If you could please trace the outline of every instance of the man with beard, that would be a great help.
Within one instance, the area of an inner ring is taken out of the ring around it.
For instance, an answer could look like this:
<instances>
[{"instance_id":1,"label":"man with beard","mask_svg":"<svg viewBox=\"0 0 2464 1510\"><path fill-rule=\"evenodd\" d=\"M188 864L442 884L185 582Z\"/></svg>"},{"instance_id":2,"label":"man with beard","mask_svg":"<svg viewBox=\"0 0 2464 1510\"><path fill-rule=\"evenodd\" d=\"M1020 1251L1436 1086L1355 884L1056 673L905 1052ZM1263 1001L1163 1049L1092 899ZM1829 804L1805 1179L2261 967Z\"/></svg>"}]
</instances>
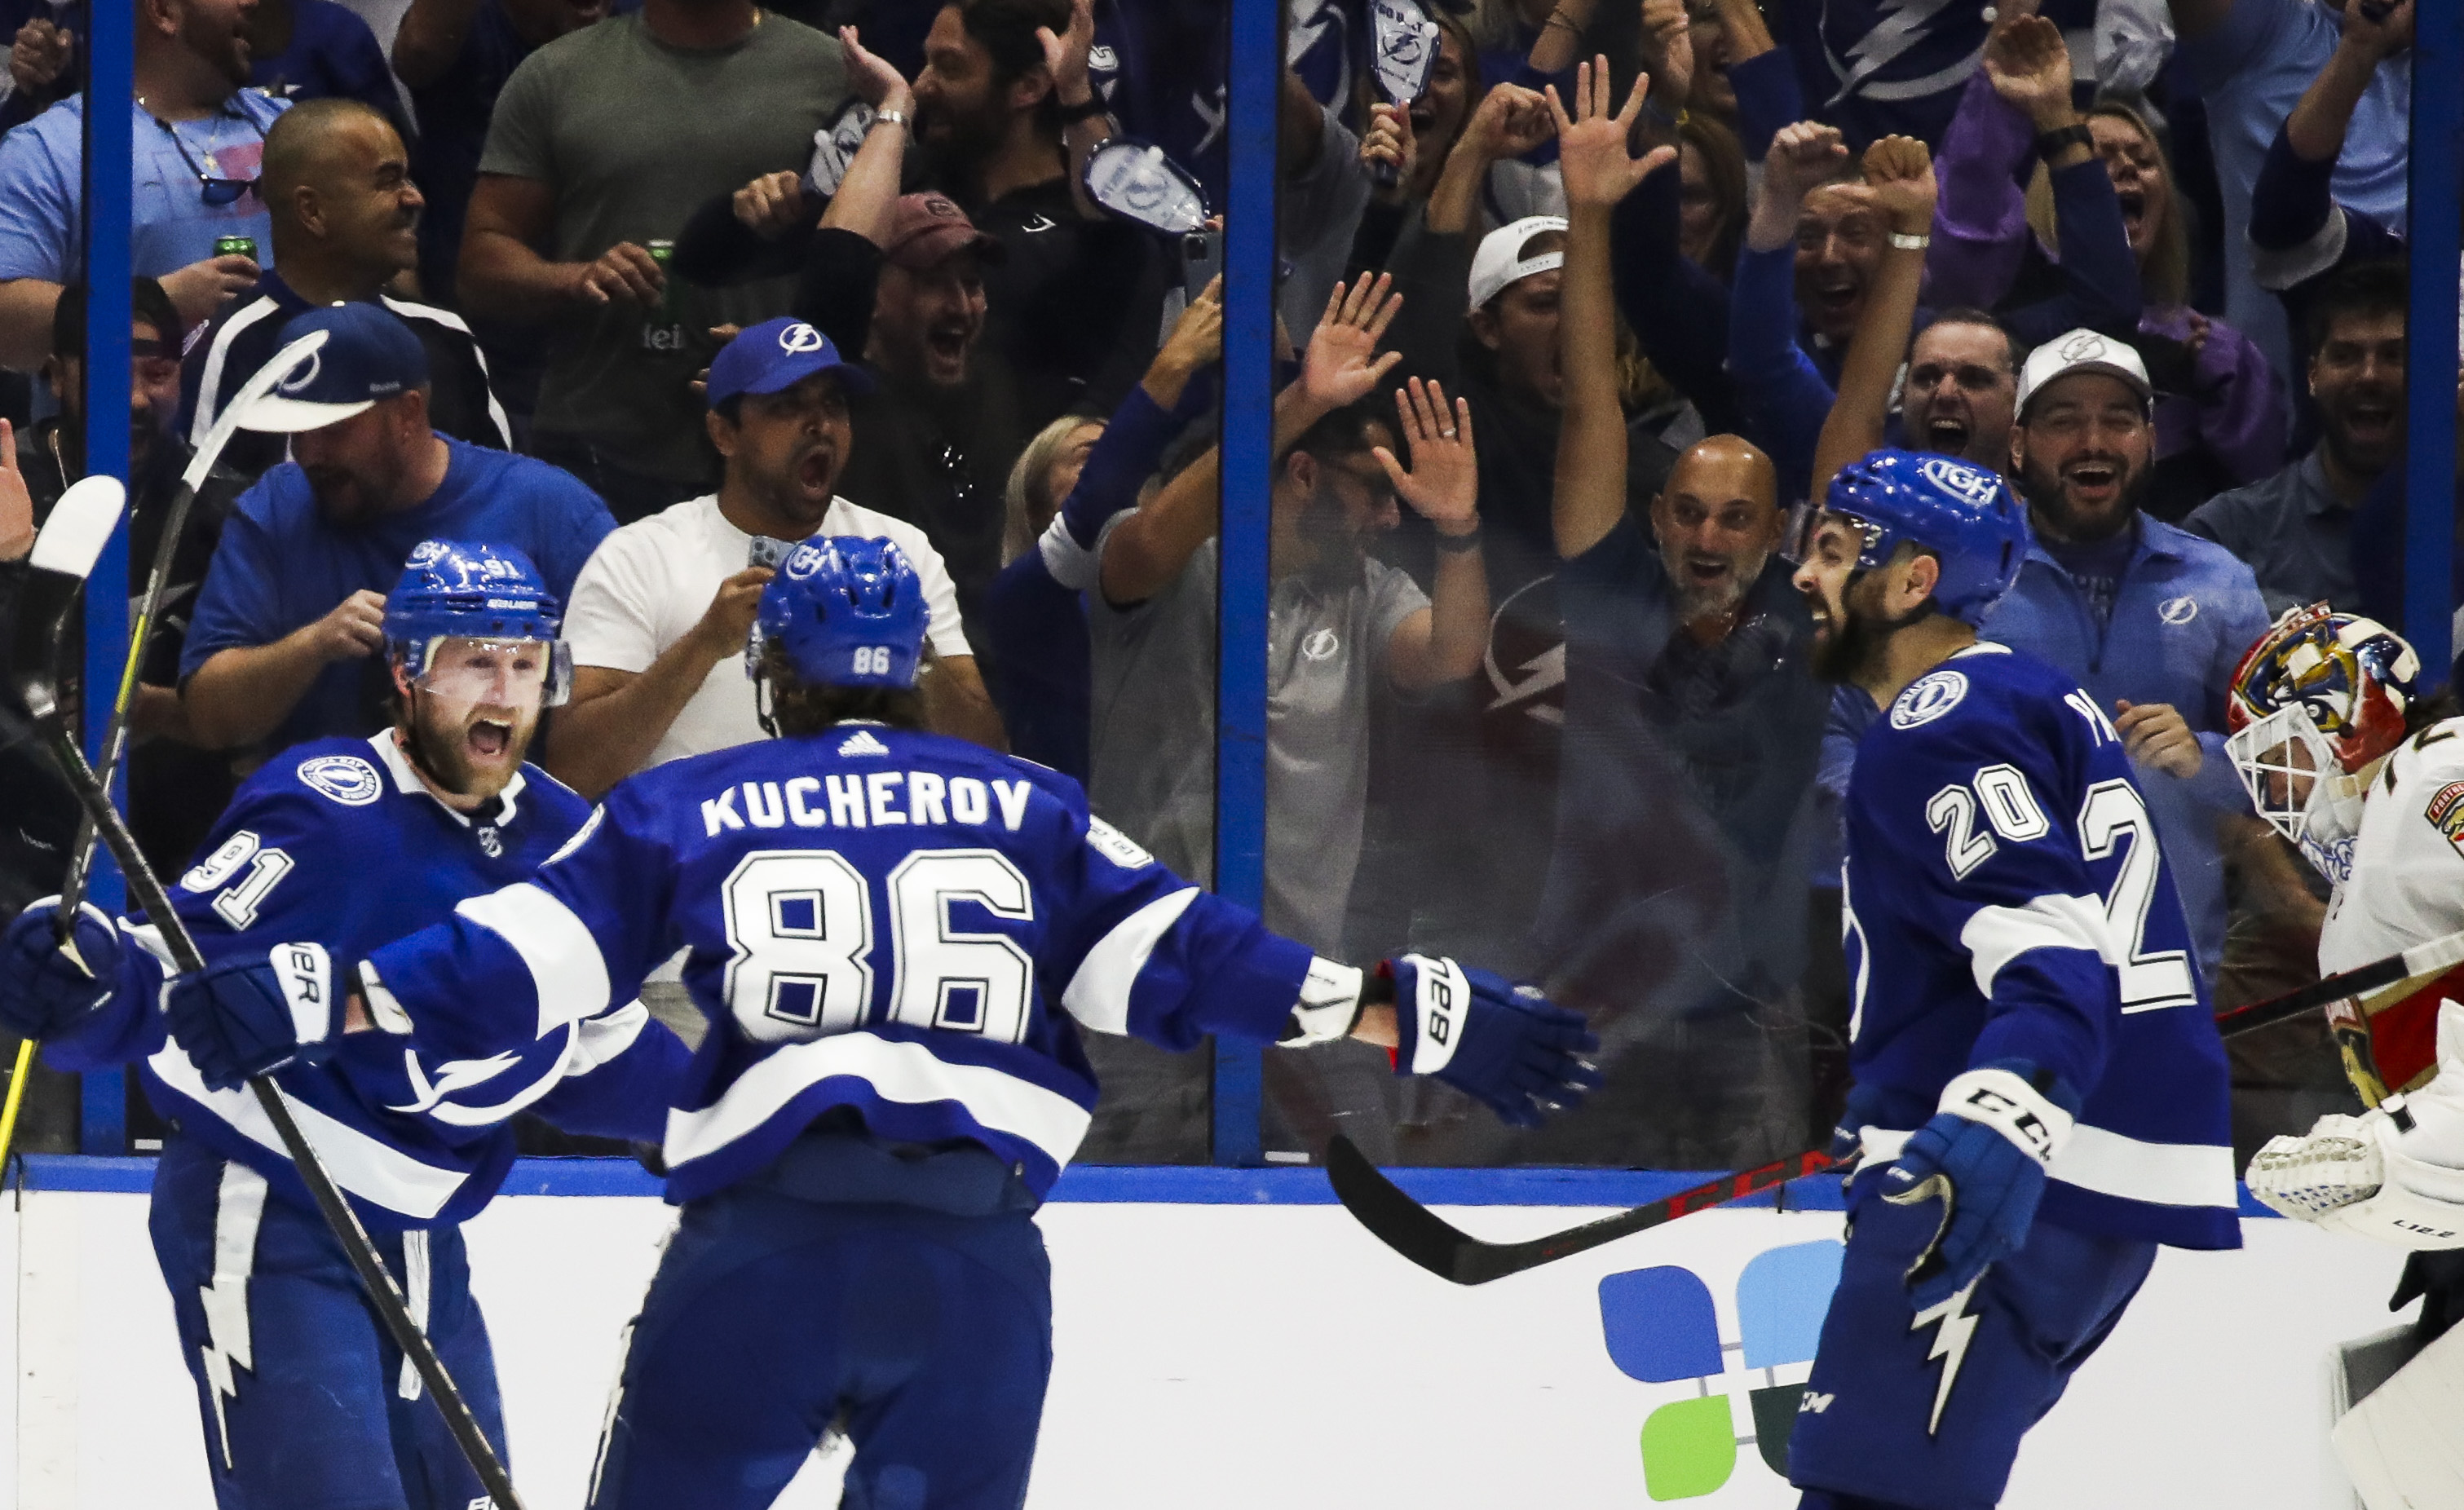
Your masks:
<instances>
[{"instance_id":1,"label":"man with beard","mask_svg":"<svg viewBox=\"0 0 2464 1510\"><path fill-rule=\"evenodd\" d=\"M455 537L511 546L539 563L550 592L566 596L589 553L614 526L604 504L570 475L540 461L455 441L430 427L427 352L407 325L381 306L355 302L310 311L284 325L277 348L317 330L329 333L314 362L249 411L249 427L292 433L293 460L272 469L239 499L215 549L181 656L182 695L195 740L211 750L364 732L383 725L383 688L367 673L383 639L384 592L412 546L424 538Z\"/></svg>"},{"instance_id":2,"label":"man with beard","mask_svg":"<svg viewBox=\"0 0 2464 1510\"><path fill-rule=\"evenodd\" d=\"M967 211L976 228L1001 243L1007 254L985 269L985 353L1005 367L1021 395L1021 421L1029 433L1064 411L1110 411L1142 371L1163 295L1160 260L1151 232L1083 207L1069 167L1074 142L1101 140L1108 128L1087 75L1094 26L1089 6L1059 0L965 0L941 7L926 41L926 66L914 80L915 130L933 183Z\"/></svg>"},{"instance_id":3,"label":"man with beard","mask_svg":"<svg viewBox=\"0 0 2464 1510\"><path fill-rule=\"evenodd\" d=\"M148 1223L196 1394L216 1504L252 1510L467 1510L484 1492L389 1337L253 1093L221 1079L185 1023L172 1039L162 996L166 963L154 929L83 906L68 954L39 902L0 944L0 1023L45 1041L47 1061L69 1070L137 1061L147 1099L167 1124ZM585 828L590 805L523 760L543 708L561 699L565 672L556 600L520 553L454 539L417 542L387 594L381 628L392 717L372 738L331 738L290 749L246 782L195 864L169 888L173 906L211 968L280 960L286 979L272 1010L320 1014L352 964L385 938L438 922L531 874ZM309 1045L275 1077L494 1445L506 1448L493 1352L472 1288L461 1225L489 1204L513 1163L515 1113L529 1109L567 1131L655 1140L687 1063L682 1045L632 1000L603 1005L514 1054L463 1059L410 1047L408 1018L381 1000L378 1034Z\"/></svg>"},{"instance_id":4,"label":"man with beard","mask_svg":"<svg viewBox=\"0 0 2464 1510\"><path fill-rule=\"evenodd\" d=\"M2250 568L2223 549L2142 513L2153 456L2152 387L2135 348L2080 329L2032 352L2021 373L2011 458L2035 536L2015 583L1983 628L1995 640L2050 663L2079 682L2116 724L2168 856L2204 979L2211 979L2224 952L2226 906L2218 819L2242 816L2245 802L2224 747L2227 697L2239 658L2270 623Z\"/></svg>"},{"instance_id":5,"label":"man with beard","mask_svg":"<svg viewBox=\"0 0 2464 1510\"><path fill-rule=\"evenodd\" d=\"M357 99L328 98L307 101L288 112L269 130L259 192L272 213L272 250L277 267L222 309L190 345L183 365L183 419L190 447L201 447L235 393L276 351L284 321L312 308L352 300L381 302L411 329L428 352L431 378L430 417L437 430L474 444L511 449L511 430L490 388L487 366L466 323L448 310L385 295L386 286L415 266L424 196L409 177L407 153L387 117ZM280 436L243 431L227 446L220 466L253 479L284 458Z\"/></svg>"},{"instance_id":6,"label":"man with beard","mask_svg":"<svg viewBox=\"0 0 2464 1510\"><path fill-rule=\"evenodd\" d=\"M2308 456L2255 483L2216 495L2186 518L2184 528L2222 545L2253 567L2271 614L2322 601L2350 612L2361 608L2353 563L2355 511L2403 456L2406 428L2407 282L2403 264L2384 261L2355 265L2337 274L2311 302L2303 342L2311 351L2306 382L2320 420L2321 443Z\"/></svg>"},{"instance_id":7,"label":"man with beard","mask_svg":"<svg viewBox=\"0 0 2464 1510\"><path fill-rule=\"evenodd\" d=\"M1624 136L1641 94L1617 117L1587 67L1578 71L1576 119L1558 122L1569 225L1561 284L1565 423L1555 473L1554 519L1566 639L1564 748L1547 879L1531 931L1532 973L1590 1018L1610 1047L1609 1109L1572 1120L1523 1149L1522 1157L1614 1155L1655 1168L1741 1168L1801 1147L1808 1132L1805 1041L1794 986L1804 967L1813 779L1828 690L1807 671L1811 622L1776 550L1783 524L1771 459L1738 436L1713 436L1684 451L1643 519L1628 509L1624 482L1628 434L1618 402L1610 259L1613 210L1668 150L1635 158Z\"/></svg>"},{"instance_id":8,"label":"man with beard","mask_svg":"<svg viewBox=\"0 0 2464 1510\"><path fill-rule=\"evenodd\" d=\"M594 799L638 769L766 738L741 650L763 586L793 544L816 534L890 538L917 572L929 602L932 656L920 685L935 729L1000 749L1001 728L959 622L955 589L938 557L915 525L850 504L835 491L851 450L850 398L872 384L812 325L783 317L747 329L721 350L710 372L708 434L726 463L720 489L618 530L593 555L575 586L568 624L576 664L576 691L550 736L548 764L561 777Z\"/></svg>"},{"instance_id":9,"label":"man with beard","mask_svg":"<svg viewBox=\"0 0 2464 1510\"><path fill-rule=\"evenodd\" d=\"M2226 1143L2226 1067L2162 841L2141 794L2134 744L2069 675L1978 630L2019 575L2028 533L2007 485L1988 471L1942 457L1883 449L1843 469L1830 488L1797 582L1814 619L1818 670L1855 684L1886 712L1865 732L1846 798L1845 930L1855 1005L1851 1092L1835 1149L1855 1169L1846 1253L1788 1450L1801 1510L1962 1510L1997 1503L2023 1438L2120 1320L2164 1246L2226 1250L2241 1243L2233 1169ZM2064 431L2108 383L2123 402L2095 407L2091 437L2118 453L2138 398L2125 377L2071 369L2021 422ZM2044 474L2067 480L2088 469L2050 432L2021 442ZM2073 521L2112 499L2080 497L2059 513ZM2107 455L2107 493L2125 480Z\"/></svg>"},{"instance_id":10,"label":"man with beard","mask_svg":"<svg viewBox=\"0 0 2464 1510\"><path fill-rule=\"evenodd\" d=\"M269 230L264 206L253 192L267 129L287 104L247 88L251 54L243 35L254 0L141 0L136 11L130 272L160 280L187 325L194 326L258 276L258 263L247 256L215 254L215 241L224 236L250 236L263 249ZM80 217L85 95L79 93L0 139L0 364L31 372L46 356L53 310L63 285L78 279L83 262Z\"/></svg>"}]
</instances>

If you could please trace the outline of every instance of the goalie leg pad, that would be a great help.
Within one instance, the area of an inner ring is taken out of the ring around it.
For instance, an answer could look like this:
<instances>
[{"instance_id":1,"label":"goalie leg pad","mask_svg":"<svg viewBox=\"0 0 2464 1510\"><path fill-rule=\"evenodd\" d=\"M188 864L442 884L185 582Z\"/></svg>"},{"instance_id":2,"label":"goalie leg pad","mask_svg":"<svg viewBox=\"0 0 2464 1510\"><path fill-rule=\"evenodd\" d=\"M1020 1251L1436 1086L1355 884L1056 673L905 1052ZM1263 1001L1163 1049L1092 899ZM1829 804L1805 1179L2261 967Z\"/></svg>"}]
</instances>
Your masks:
<instances>
[{"instance_id":1,"label":"goalie leg pad","mask_svg":"<svg viewBox=\"0 0 2464 1510\"><path fill-rule=\"evenodd\" d=\"M2464 1510L2464 1439L2454 1428L2464 1417L2464 1328L2454 1328L2431 1343L2344 1414L2331 1435L2338 1455L2367 1510Z\"/></svg>"}]
</instances>

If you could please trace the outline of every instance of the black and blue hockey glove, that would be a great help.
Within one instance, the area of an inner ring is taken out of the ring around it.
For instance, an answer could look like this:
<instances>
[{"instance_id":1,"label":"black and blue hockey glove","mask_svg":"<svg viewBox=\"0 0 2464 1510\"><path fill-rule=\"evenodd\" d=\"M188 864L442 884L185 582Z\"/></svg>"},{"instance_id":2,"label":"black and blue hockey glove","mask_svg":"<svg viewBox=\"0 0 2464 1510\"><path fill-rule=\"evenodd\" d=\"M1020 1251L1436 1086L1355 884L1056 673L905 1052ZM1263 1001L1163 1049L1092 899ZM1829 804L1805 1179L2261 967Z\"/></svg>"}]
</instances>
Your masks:
<instances>
[{"instance_id":1,"label":"black and blue hockey glove","mask_svg":"<svg viewBox=\"0 0 2464 1510\"><path fill-rule=\"evenodd\" d=\"M175 977L165 1002L172 1032L209 1089L229 1089L297 1062L316 1064L331 1055L337 1029L331 963L324 946L313 942L278 944L266 956L231 959L198 974Z\"/></svg>"},{"instance_id":2,"label":"black and blue hockey glove","mask_svg":"<svg viewBox=\"0 0 2464 1510\"><path fill-rule=\"evenodd\" d=\"M2080 1100L2058 1077L2021 1060L2002 1060L1964 1072L1946 1084L1936 1116L1910 1135L1896 1161L1882 1173L1884 1199L1903 1206L1939 1198L1946 1208L1935 1235L1907 1272L1912 1301L1920 1312L1940 1304L1972 1284L1990 1265L2022 1246L2043 1193L2049 1163L2069 1135Z\"/></svg>"},{"instance_id":3,"label":"black and blue hockey glove","mask_svg":"<svg viewBox=\"0 0 2464 1510\"><path fill-rule=\"evenodd\" d=\"M1508 1126L1538 1127L1549 1113L1572 1107L1602 1079L1588 1058L1599 1046L1579 1014L1551 1004L1535 987L1516 986L1491 973L1463 967L1448 958L1410 954L1380 966L1394 976L1398 1040L1396 1058L1398 1074L1430 1075L1485 1104Z\"/></svg>"},{"instance_id":4,"label":"black and blue hockey glove","mask_svg":"<svg viewBox=\"0 0 2464 1510\"><path fill-rule=\"evenodd\" d=\"M118 930L109 916L91 903L79 905L74 930L74 953L62 946L55 931L55 914L59 899L55 894L32 903L10 925L0 945L0 1024L24 1037L41 1040L61 1033L110 998L118 976L121 950Z\"/></svg>"}]
</instances>

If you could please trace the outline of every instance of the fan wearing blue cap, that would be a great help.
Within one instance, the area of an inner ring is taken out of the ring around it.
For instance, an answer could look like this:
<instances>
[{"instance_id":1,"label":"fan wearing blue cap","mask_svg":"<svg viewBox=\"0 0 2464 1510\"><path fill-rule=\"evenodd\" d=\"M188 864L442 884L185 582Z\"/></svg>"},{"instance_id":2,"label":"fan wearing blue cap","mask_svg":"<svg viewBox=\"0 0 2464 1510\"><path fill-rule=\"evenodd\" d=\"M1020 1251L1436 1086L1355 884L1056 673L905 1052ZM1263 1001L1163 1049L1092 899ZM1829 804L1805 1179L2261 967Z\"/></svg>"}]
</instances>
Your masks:
<instances>
[{"instance_id":1,"label":"fan wearing blue cap","mask_svg":"<svg viewBox=\"0 0 2464 1510\"><path fill-rule=\"evenodd\" d=\"M380 721L380 679L365 663L385 646L386 600L414 547L437 539L485 542L528 560L546 594L566 599L583 563L615 524L603 503L574 476L537 459L456 441L431 427L427 351L407 324L381 305L353 302L310 309L283 326L282 345L320 332L326 338L298 371L239 413L243 426L288 436L293 460L268 470L237 501L217 547L181 651L182 696L193 733L208 749L292 743L338 733L367 734Z\"/></svg>"},{"instance_id":2,"label":"fan wearing blue cap","mask_svg":"<svg viewBox=\"0 0 2464 1510\"><path fill-rule=\"evenodd\" d=\"M894 543L917 577L932 651L922 688L934 729L1000 748L1001 730L961 625L956 588L925 532L908 521L858 506L837 493L854 440L847 400L873 391L872 378L804 319L779 317L747 327L716 354L708 376L707 435L725 462L719 489L618 529L593 558L575 585L568 623L577 672L573 696L549 735L548 765L561 778L593 797L645 767L763 738L752 687L736 667L763 588L778 563L810 536L885 538Z\"/></svg>"}]
</instances>

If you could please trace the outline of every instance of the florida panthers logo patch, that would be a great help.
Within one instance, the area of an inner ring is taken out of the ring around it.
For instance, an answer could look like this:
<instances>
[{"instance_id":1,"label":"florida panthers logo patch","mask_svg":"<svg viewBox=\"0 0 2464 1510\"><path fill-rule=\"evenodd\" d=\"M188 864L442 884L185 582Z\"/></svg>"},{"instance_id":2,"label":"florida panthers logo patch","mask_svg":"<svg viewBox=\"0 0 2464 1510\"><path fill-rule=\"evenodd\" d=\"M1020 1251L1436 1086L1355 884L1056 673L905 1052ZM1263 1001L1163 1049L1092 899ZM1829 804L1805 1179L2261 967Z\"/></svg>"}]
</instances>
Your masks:
<instances>
[{"instance_id":1,"label":"florida panthers logo patch","mask_svg":"<svg viewBox=\"0 0 2464 1510\"><path fill-rule=\"evenodd\" d=\"M2464 780L2445 784L2433 794L2425 810L2426 819L2454 846L2464 850Z\"/></svg>"},{"instance_id":2,"label":"florida panthers logo patch","mask_svg":"<svg viewBox=\"0 0 2464 1510\"><path fill-rule=\"evenodd\" d=\"M383 793L380 774L370 762L353 755L322 755L303 761L297 769L297 777L305 786L344 806L363 806L375 802Z\"/></svg>"},{"instance_id":3,"label":"florida panthers logo patch","mask_svg":"<svg viewBox=\"0 0 2464 1510\"><path fill-rule=\"evenodd\" d=\"M1965 673L1950 668L1932 672L1910 684L1894 702L1889 716L1891 725L1897 729L1911 729L1930 722L1952 711L1964 698L1969 687Z\"/></svg>"}]
</instances>

